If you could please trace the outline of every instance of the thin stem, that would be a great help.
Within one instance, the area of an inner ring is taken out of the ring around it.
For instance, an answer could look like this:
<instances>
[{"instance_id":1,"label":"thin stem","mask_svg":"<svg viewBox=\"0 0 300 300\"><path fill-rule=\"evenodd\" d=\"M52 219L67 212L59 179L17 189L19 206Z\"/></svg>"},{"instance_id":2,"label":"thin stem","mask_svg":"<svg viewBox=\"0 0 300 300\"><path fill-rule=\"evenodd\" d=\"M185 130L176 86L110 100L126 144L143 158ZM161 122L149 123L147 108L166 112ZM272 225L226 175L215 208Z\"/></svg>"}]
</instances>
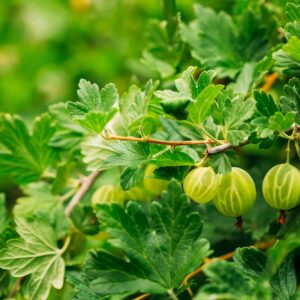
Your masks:
<instances>
[{"instance_id":1,"label":"thin stem","mask_svg":"<svg viewBox=\"0 0 300 300\"><path fill-rule=\"evenodd\" d=\"M172 41L176 30L177 25L176 22L176 4L175 0L163 0L163 7L164 17L167 22L167 28L170 41Z\"/></svg>"},{"instance_id":2,"label":"thin stem","mask_svg":"<svg viewBox=\"0 0 300 300\"><path fill-rule=\"evenodd\" d=\"M98 171L94 171L96 172L93 172L85 179L77 192L70 201L66 208L65 209L65 214L68 218L71 215L72 211L74 208L80 201L89 189L91 187L98 177L100 173Z\"/></svg>"},{"instance_id":3,"label":"thin stem","mask_svg":"<svg viewBox=\"0 0 300 300\"><path fill-rule=\"evenodd\" d=\"M169 289L168 292L169 295L172 300L178 300L178 298L174 292L173 289Z\"/></svg>"},{"instance_id":4,"label":"thin stem","mask_svg":"<svg viewBox=\"0 0 300 300\"><path fill-rule=\"evenodd\" d=\"M271 74L266 77L266 79L265 83L262 88L262 90L266 91L267 92L269 91L274 84L278 78L278 73L275 72Z\"/></svg>"},{"instance_id":5,"label":"thin stem","mask_svg":"<svg viewBox=\"0 0 300 300\"><path fill-rule=\"evenodd\" d=\"M151 159L155 159L166 152L167 152L171 150L171 146L167 146L167 147L158 152L151 157Z\"/></svg>"},{"instance_id":6,"label":"thin stem","mask_svg":"<svg viewBox=\"0 0 300 300\"><path fill-rule=\"evenodd\" d=\"M220 141L218 140L209 133L204 127L205 126L201 126L200 128L207 137L211 140L218 144L223 144L224 142L225 141Z\"/></svg>"},{"instance_id":7,"label":"thin stem","mask_svg":"<svg viewBox=\"0 0 300 300\"><path fill-rule=\"evenodd\" d=\"M71 240L71 236L69 235L68 235L65 241L63 246L60 251L61 254L63 254L67 249L70 244Z\"/></svg>"},{"instance_id":8,"label":"thin stem","mask_svg":"<svg viewBox=\"0 0 300 300\"><path fill-rule=\"evenodd\" d=\"M217 142L214 140L198 140L178 141L169 141L156 139L148 137L139 137L125 136L111 135L107 133L103 136L103 137L108 140L120 140L124 141L141 142L151 143L165 145L169 145L174 147L178 146L187 145L201 145L214 144ZM224 141L216 141L220 144Z\"/></svg>"},{"instance_id":9,"label":"thin stem","mask_svg":"<svg viewBox=\"0 0 300 300\"><path fill-rule=\"evenodd\" d=\"M290 163L290 141L291 141L289 138L287 145L286 151L287 153L287 157L286 162L289 163Z\"/></svg>"}]
</instances>

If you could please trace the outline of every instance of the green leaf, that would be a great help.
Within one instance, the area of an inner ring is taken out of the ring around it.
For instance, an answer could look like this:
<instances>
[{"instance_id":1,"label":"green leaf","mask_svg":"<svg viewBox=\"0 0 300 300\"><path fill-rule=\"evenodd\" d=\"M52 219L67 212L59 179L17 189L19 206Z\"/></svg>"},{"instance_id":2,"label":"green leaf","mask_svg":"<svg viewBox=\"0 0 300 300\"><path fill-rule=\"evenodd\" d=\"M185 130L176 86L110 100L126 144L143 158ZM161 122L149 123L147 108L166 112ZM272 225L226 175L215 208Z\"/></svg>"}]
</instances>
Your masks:
<instances>
[{"instance_id":1,"label":"green leaf","mask_svg":"<svg viewBox=\"0 0 300 300\"><path fill-rule=\"evenodd\" d=\"M176 116L184 110L187 106L193 99L197 99L197 97L212 81L214 74L212 71L203 71L200 75L198 79L196 79L197 73L197 68L191 66L184 71L179 78L175 80L175 84L177 91L169 90L157 91L153 94L161 100L160 103L164 109L165 112L169 114L173 114Z\"/></svg>"},{"instance_id":2,"label":"green leaf","mask_svg":"<svg viewBox=\"0 0 300 300\"><path fill-rule=\"evenodd\" d=\"M87 235L93 235L99 232L99 224L97 220L97 218L92 207L90 206L84 206L79 204L73 208L71 216L72 221L76 227L77 228L82 232Z\"/></svg>"},{"instance_id":3,"label":"green leaf","mask_svg":"<svg viewBox=\"0 0 300 300\"><path fill-rule=\"evenodd\" d=\"M164 60L158 58L154 56L151 52L147 51L144 51L143 53L142 62L150 69L159 73L162 78L166 78L174 74L176 70L175 69L172 65Z\"/></svg>"},{"instance_id":4,"label":"green leaf","mask_svg":"<svg viewBox=\"0 0 300 300\"><path fill-rule=\"evenodd\" d=\"M69 283L72 284L77 292L76 297L75 295L74 300L99 300L99 296L95 293L89 289L88 284L82 277L80 273L75 271L71 271L66 273L66 278Z\"/></svg>"},{"instance_id":5,"label":"green leaf","mask_svg":"<svg viewBox=\"0 0 300 300\"><path fill-rule=\"evenodd\" d=\"M144 92L134 84L129 88L128 92L123 95L120 100L119 107L120 105L120 112L130 132L135 133L142 127L144 130L144 124L146 113L147 115L149 105L154 91L158 85L158 81L153 82L154 81L150 80L146 84Z\"/></svg>"},{"instance_id":6,"label":"green leaf","mask_svg":"<svg viewBox=\"0 0 300 300\"><path fill-rule=\"evenodd\" d=\"M285 74L289 76L299 76L300 74L300 57L299 53L300 49L300 41L296 36L292 36L288 41L288 43L283 46L283 48L275 52L274 51L273 58L276 62L276 66Z\"/></svg>"},{"instance_id":7,"label":"green leaf","mask_svg":"<svg viewBox=\"0 0 300 300\"><path fill-rule=\"evenodd\" d=\"M64 261L61 257L63 249L57 249L55 235L51 227L47 224L40 220L30 221L19 218L16 219L17 231L21 238L13 239L7 242L7 247L0 252L0 268L9 270L13 277L22 277L30 275L30 279L27 286L27 293L31 299L47 299L52 285L56 289L62 288L64 279L64 270L65 266Z\"/></svg>"},{"instance_id":8,"label":"green leaf","mask_svg":"<svg viewBox=\"0 0 300 300\"><path fill-rule=\"evenodd\" d=\"M237 158L236 153L234 150L226 150L226 151L211 155L208 161L209 165L213 168L216 173L219 173L224 174L230 172L231 172L231 164L237 162Z\"/></svg>"},{"instance_id":9,"label":"green leaf","mask_svg":"<svg viewBox=\"0 0 300 300\"><path fill-rule=\"evenodd\" d=\"M275 114L278 110L278 109L271 94L269 94L262 90L258 91L259 90L255 90L254 93L254 98L256 101L256 107L257 109L261 114L262 115L266 117L269 117Z\"/></svg>"},{"instance_id":10,"label":"green leaf","mask_svg":"<svg viewBox=\"0 0 300 300\"><path fill-rule=\"evenodd\" d=\"M244 276L243 272L237 267L232 263L224 261L219 261L207 265L204 270L205 275L209 278L210 283L204 285L196 296L195 299L199 300L204 299L209 299L210 294L216 297L212 299L230 299L234 300L243 299L256 299L250 297L252 293L252 287L248 280Z\"/></svg>"},{"instance_id":11,"label":"green leaf","mask_svg":"<svg viewBox=\"0 0 300 300\"><path fill-rule=\"evenodd\" d=\"M133 187L137 185L142 181L144 173L144 167L128 167L123 170L123 171L120 178L120 184L123 190L128 190Z\"/></svg>"},{"instance_id":12,"label":"green leaf","mask_svg":"<svg viewBox=\"0 0 300 300\"><path fill-rule=\"evenodd\" d=\"M118 94L115 85L110 83L106 85L99 91L99 87L97 85L83 79L80 79L79 85L78 96L81 102L67 102L67 109L72 119L77 121L82 127L92 132L101 133L101 132L109 121L111 120L117 111L114 107L114 105L118 100Z\"/></svg>"},{"instance_id":13,"label":"green leaf","mask_svg":"<svg viewBox=\"0 0 300 300\"><path fill-rule=\"evenodd\" d=\"M1 142L4 147L5 151L0 153L0 168L3 174L6 174L12 178L16 183L27 183L32 182L47 174L51 169L56 161L57 157L57 152L48 145L55 131L50 117L46 114L36 118L33 127L32 134L30 134L22 119L17 116L12 116L8 114L0 116L0 128Z\"/></svg>"},{"instance_id":14,"label":"green leaf","mask_svg":"<svg viewBox=\"0 0 300 300\"><path fill-rule=\"evenodd\" d=\"M237 248L235 252L234 253L233 259L235 263L236 263L238 267L243 273L246 276L250 279L255 280L259 280L262 275L263 274L267 259L265 254L261 251L257 249L250 247L247 247L243 248Z\"/></svg>"},{"instance_id":15,"label":"green leaf","mask_svg":"<svg viewBox=\"0 0 300 300\"><path fill-rule=\"evenodd\" d=\"M247 11L240 17L238 22L234 23L232 17L223 12L216 13L210 8L198 4L195 6L196 20L187 25L182 25L181 32L183 40L191 46L192 50L192 55L203 65L205 69L212 69L216 71L218 77L226 77L235 78L242 68L245 63L258 61L263 58L267 51L268 44L267 31L263 28L261 16L251 11Z\"/></svg>"},{"instance_id":16,"label":"green leaf","mask_svg":"<svg viewBox=\"0 0 300 300\"><path fill-rule=\"evenodd\" d=\"M4 194L0 194L0 234L4 228L8 223L8 212L6 206L5 196Z\"/></svg>"},{"instance_id":17,"label":"green leaf","mask_svg":"<svg viewBox=\"0 0 300 300\"><path fill-rule=\"evenodd\" d=\"M292 112L290 112L284 115L280 112L276 112L274 115L269 118L269 127L271 130L280 131L284 131L290 128L294 121L295 117L294 113Z\"/></svg>"},{"instance_id":18,"label":"green leaf","mask_svg":"<svg viewBox=\"0 0 300 300\"><path fill-rule=\"evenodd\" d=\"M127 294L133 294L139 292L147 292L157 294L167 294L168 290L179 286L185 275L194 270L210 252L207 241L201 238L202 224L199 214L192 211L188 198L182 194L180 187L173 181L167 191L163 193L160 202L151 202L150 211L148 215L137 202L129 202L125 209L117 204L110 206L105 205L97 206L97 211L104 230L109 233L109 242L112 247L110 251L101 250L91 252L84 269L85 275L89 282L89 288L100 295Z\"/></svg>"},{"instance_id":19,"label":"green leaf","mask_svg":"<svg viewBox=\"0 0 300 300\"><path fill-rule=\"evenodd\" d=\"M186 147L177 147L173 150L171 147L167 146L152 144L126 141L106 140L100 137L89 137L82 145L82 152L84 156L84 161L88 166L88 170L106 169L119 166L122 167L135 168L147 163L150 163L159 166L173 166L194 165L198 158L197 152Z\"/></svg>"},{"instance_id":20,"label":"green leaf","mask_svg":"<svg viewBox=\"0 0 300 300\"><path fill-rule=\"evenodd\" d=\"M188 109L189 113L189 117L195 124L200 125L202 124L206 117L208 117L211 112L211 108L216 98L220 92L223 88L223 85L209 85L198 95L195 101L195 102L190 103Z\"/></svg>"},{"instance_id":21,"label":"green leaf","mask_svg":"<svg viewBox=\"0 0 300 300\"><path fill-rule=\"evenodd\" d=\"M23 191L25 195L17 199L16 204L13 209L13 212L16 217L21 218L40 216L43 216L44 219L48 221L55 230L57 238L65 236L68 231L71 224L64 214L64 207L58 196L52 196L49 185L43 182L36 182L30 184L23 187Z\"/></svg>"},{"instance_id":22,"label":"green leaf","mask_svg":"<svg viewBox=\"0 0 300 300\"><path fill-rule=\"evenodd\" d=\"M297 286L297 279L295 270L294 255L292 254L287 257L281 265L274 276L272 278L271 282L271 286L277 299L284 300L288 300L292 299L292 295L293 297L296 292Z\"/></svg>"},{"instance_id":23,"label":"green leaf","mask_svg":"<svg viewBox=\"0 0 300 300\"><path fill-rule=\"evenodd\" d=\"M219 96L213 108L213 116L214 120L218 125L222 125L224 138L228 140L230 144L234 145L238 145L244 142L245 138L250 134L250 127L247 121L251 118L254 113L255 109L255 100L249 98L245 100L240 96L231 94L229 89Z\"/></svg>"},{"instance_id":24,"label":"green leaf","mask_svg":"<svg viewBox=\"0 0 300 300\"><path fill-rule=\"evenodd\" d=\"M106 140L99 136L95 137L88 137L82 145L82 152L84 156L84 162L88 165L88 169L91 170L106 169L114 167L122 166L127 167L133 167L133 168L138 166L147 160L150 154L149 145L146 143L142 143L122 141L112 141Z\"/></svg>"},{"instance_id":25,"label":"green leaf","mask_svg":"<svg viewBox=\"0 0 300 300\"><path fill-rule=\"evenodd\" d=\"M258 138L264 139L269 138L273 138L273 132L269 127L269 119L266 117L260 117L256 118L251 121L251 125L255 126L255 130Z\"/></svg>"},{"instance_id":26,"label":"green leaf","mask_svg":"<svg viewBox=\"0 0 300 300\"><path fill-rule=\"evenodd\" d=\"M288 84L284 86L284 96L281 96L280 99L282 111L284 113L294 112L295 116L295 119L298 124L300 124L300 80L297 78L293 78L289 80Z\"/></svg>"}]
</instances>

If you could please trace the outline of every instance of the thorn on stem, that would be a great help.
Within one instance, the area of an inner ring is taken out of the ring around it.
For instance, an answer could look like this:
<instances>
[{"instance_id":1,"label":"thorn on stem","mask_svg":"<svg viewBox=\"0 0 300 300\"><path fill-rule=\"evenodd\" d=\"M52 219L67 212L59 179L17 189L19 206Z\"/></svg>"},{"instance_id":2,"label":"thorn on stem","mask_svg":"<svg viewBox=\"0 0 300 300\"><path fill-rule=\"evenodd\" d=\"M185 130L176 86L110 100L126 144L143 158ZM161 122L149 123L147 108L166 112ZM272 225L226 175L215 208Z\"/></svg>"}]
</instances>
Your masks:
<instances>
[{"instance_id":1,"label":"thorn on stem","mask_svg":"<svg viewBox=\"0 0 300 300\"><path fill-rule=\"evenodd\" d=\"M234 226L238 229L241 230L243 230L243 221L242 216L240 216L236 218L236 222Z\"/></svg>"},{"instance_id":2,"label":"thorn on stem","mask_svg":"<svg viewBox=\"0 0 300 300\"><path fill-rule=\"evenodd\" d=\"M279 216L277 220L277 223L282 225L284 224L286 220L286 216L285 215L286 211L284 210L280 210Z\"/></svg>"}]
</instances>

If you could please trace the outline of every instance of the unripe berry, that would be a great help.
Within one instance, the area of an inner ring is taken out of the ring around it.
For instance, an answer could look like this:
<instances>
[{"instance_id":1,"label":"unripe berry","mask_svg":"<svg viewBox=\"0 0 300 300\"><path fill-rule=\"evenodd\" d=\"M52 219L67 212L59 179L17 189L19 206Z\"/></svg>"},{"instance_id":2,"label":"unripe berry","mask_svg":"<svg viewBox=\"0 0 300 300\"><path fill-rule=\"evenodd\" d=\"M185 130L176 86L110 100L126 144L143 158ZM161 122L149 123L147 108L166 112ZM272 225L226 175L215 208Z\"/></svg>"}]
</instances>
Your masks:
<instances>
[{"instance_id":1,"label":"unripe berry","mask_svg":"<svg viewBox=\"0 0 300 300\"><path fill-rule=\"evenodd\" d=\"M152 194L156 196L158 196L166 189L168 185L168 181L166 180L159 179L155 178L153 178L153 174L156 168L156 167L152 165L148 165L145 171L143 184L146 190Z\"/></svg>"},{"instance_id":2,"label":"unripe berry","mask_svg":"<svg viewBox=\"0 0 300 300\"><path fill-rule=\"evenodd\" d=\"M215 199L214 203L219 212L226 216L233 217L239 217L241 216L252 208L255 202L256 198L256 190L254 182L250 175L242 169L233 167L231 172L223 175L220 175L219 180L218 190Z\"/></svg>"},{"instance_id":3,"label":"unripe berry","mask_svg":"<svg viewBox=\"0 0 300 300\"><path fill-rule=\"evenodd\" d=\"M268 171L263 181L262 190L263 188L263 194L266 201L271 207L282 210L287 210L291 209L300 204L300 171L288 163L284 163L275 166Z\"/></svg>"},{"instance_id":4,"label":"unripe berry","mask_svg":"<svg viewBox=\"0 0 300 300\"><path fill-rule=\"evenodd\" d=\"M129 190L125 192L125 198L126 200L137 201L148 201L149 199L149 198L146 193L145 190L140 187L134 187Z\"/></svg>"},{"instance_id":5,"label":"unripe berry","mask_svg":"<svg viewBox=\"0 0 300 300\"><path fill-rule=\"evenodd\" d=\"M217 190L217 176L211 167L197 167L187 174L187 175L184 179L183 184L184 192L193 200L199 203L205 203L213 199L216 194Z\"/></svg>"},{"instance_id":6,"label":"unripe berry","mask_svg":"<svg viewBox=\"0 0 300 300\"><path fill-rule=\"evenodd\" d=\"M119 187L112 185L107 184L101 187L94 192L91 202L92 202L92 206L94 207L98 204L107 204L116 203L123 204L123 203L125 199L125 194L123 190Z\"/></svg>"}]
</instances>

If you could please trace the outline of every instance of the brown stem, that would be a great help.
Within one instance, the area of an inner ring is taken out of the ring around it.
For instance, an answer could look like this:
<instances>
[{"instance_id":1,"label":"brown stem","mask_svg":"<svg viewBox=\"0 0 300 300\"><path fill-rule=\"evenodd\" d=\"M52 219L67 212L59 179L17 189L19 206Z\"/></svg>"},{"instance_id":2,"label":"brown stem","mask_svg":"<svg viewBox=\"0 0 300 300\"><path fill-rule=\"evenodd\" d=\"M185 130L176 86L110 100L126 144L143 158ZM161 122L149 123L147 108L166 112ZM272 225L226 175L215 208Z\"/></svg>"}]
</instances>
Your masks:
<instances>
[{"instance_id":1,"label":"brown stem","mask_svg":"<svg viewBox=\"0 0 300 300\"><path fill-rule=\"evenodd\" d=\"M274 84L278 78L278 73L275 72L271 74L266 77L265 83L262 88L262 90L266 91L267 93Z\"/></svg>"},{"instance_id":2,"label":"brown stem","mask_svg":"<svg viewBox=\"0 0 300 300\"><path fill-rule=\"evenodd\" d=\"M68 218L71 215L72 211L74 208L80 201L89 189L93 184L99 175L100 174L98 171L94 171L96 172L93 172L84 180L76 194L73 197L65 209L65 214Z\"/></svg>"},{"instance_id":3,"label":"brown stem","mask_svg":"<svg viewBox=\"0 0 300 300\"><path fill-rule=\"evenodd\" d=\"M284 210L280 210L278 220L277 218L277 223L282 225L284 224L286 220L286 215L285 217L286 211Z\"/></svg>"},{"instance_id":4,"label":"brown stem","mask_svg":"<svg viewBox=\"0 0 300 300\"><path fill-rule=\"evenodd\" d=\"M206 140L198 140L178 141L173 141L161 140L148 137L138 137L126 136L110 135L108 134L104 136L105 139L110 140L120 140L124 141L141 142L152 143L165 145L174 146L174 147L184 145L198 145L215 144L216 142L210 139ZM219 141L220 143L225 142L223 141Z\"/></svg>"},{"instance_id":5,"label":"brown stem","mask_svg":"<svg viewBox=\"0 0 300 300\"><path fill-rule=\"evenodd\" d=\"M249 142L247 139L239 145L238 146L234 146L229 143L227 143L211 148L206 150L205 153L208 155L212 155L217 153L224 152L226 150L231 149L235 149L243 146L249 144Z\"/></svg>"},{"instance_id":6,"label":"brown stem","mask_svg":"<svg viewBox=\"0 0 300 300\"><path fill-rule=\"evenodd\" d=\"M243 228L243 221L242 216L240 216L236 218L236 220L235 227L240 230L244 229Z\"/></svg>"}]
</instances>

